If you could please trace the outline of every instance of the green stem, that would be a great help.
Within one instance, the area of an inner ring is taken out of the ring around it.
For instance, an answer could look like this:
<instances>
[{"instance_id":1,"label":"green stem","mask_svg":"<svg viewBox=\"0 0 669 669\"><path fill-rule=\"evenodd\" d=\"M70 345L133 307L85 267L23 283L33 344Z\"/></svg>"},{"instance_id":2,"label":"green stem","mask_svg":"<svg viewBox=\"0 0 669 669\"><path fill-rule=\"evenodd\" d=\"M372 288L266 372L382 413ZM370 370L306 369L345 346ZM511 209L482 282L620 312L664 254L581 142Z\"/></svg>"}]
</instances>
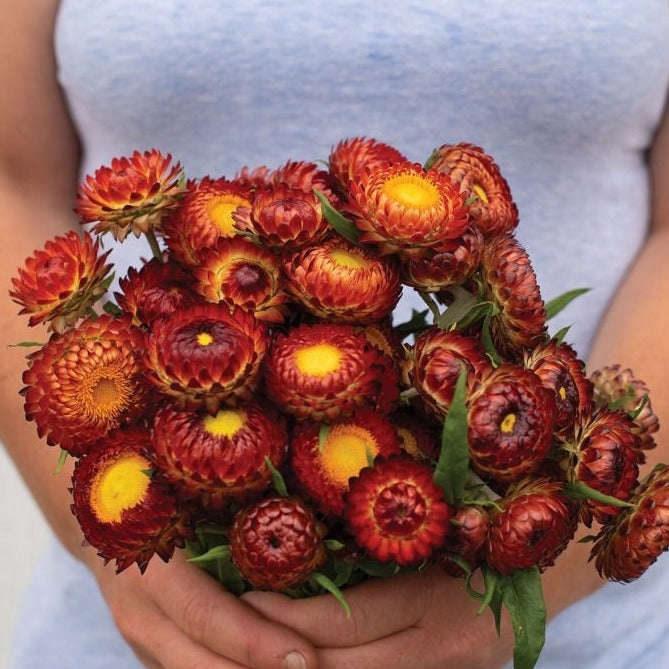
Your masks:
<instances>
[{"instance_id":1,"label":"green stem","mask_svg":"<svg viewBox=\"0 0 669 669\"><path fill-rule=\"evenodd\" d=\"M163 253L161 249L153 229L149 229L145 234L151 249L154 257L160 262L164 262Z\"/></svg>"},{"instance_id":2,"label":"green stem","mask_svg":"<svg viewBox=\"0 0 669 669\"><path fill-rule=\"evenodd\" d=\"M418 291L420 296L427 305L435 320L436 321L441 315L437 304L427 292Z\"/></svg>"}]
</instances>

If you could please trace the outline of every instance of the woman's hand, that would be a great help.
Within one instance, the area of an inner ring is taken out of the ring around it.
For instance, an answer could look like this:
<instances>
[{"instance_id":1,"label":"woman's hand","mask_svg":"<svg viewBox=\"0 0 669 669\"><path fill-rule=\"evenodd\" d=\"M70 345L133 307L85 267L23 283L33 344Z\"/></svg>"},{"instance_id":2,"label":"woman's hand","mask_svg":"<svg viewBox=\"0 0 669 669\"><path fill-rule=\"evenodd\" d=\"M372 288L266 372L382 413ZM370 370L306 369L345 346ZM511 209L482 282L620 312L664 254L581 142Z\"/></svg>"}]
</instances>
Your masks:
<instances>
[{"instance_id":1,"label":"woman's hand","mask_svg":"<svg viewBox=\"0 0 669 669\"><path fill-rule=\"evenodd\" d=\"M375 579L345 590L344 594L351 609L351 617L347 617L341 605L330 595L298 600L293 600L275 593L251 592L241 597L268 619L287 625L319 647L319 669L378 669L383 666L398 669L490 669L501 666L510 659L512 644L509 620L502 621L502 638L497 636L493 619L489 611L476 615L480 605L466 593L464 580L451 577L437 567L422 573L409 573L388 579Z\"/></svg>"},{"instance_id":2,"label":"woman's hand","mask_svg":"<svg viewBox=\"0 0 669 669\"><path fill-rule=\"evenodd\" d=\"M102 568L102 561L92 554L90 561L115 622L123 636L146 667L153 669L237 669L241 667L260 669L316 669L317 665L315 649L302 636L282 625L278 614L276 621L265 618L260 612L226 591L211 577L202 570L188 562L183 551L178 551L167 565L154 557L143 576L134 565L117 576L112 564Z\"/></svg>"}]
</instances>

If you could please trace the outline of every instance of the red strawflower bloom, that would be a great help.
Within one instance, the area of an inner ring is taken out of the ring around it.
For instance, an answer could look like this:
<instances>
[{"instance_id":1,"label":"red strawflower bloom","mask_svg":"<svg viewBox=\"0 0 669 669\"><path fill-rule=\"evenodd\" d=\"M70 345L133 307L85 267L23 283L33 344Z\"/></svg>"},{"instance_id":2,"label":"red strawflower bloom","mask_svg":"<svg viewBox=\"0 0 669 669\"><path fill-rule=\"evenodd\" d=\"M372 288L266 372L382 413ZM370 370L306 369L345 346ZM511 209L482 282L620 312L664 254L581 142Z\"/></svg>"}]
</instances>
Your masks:
<instances>
[{"instance_id":1,"label":"red strawflower bloom","mask_svg":"<svg viewBox=\"0 0 669 669\"><path fill-rule=\"evenodd\" d=\"M77 206L75 211L81 217L82 223L95 223L93 230L98 233L110 232L115 239L122 241L130 232L137 236L151 230L160 231L161 223L167 211L177 206L183 192L179 183L181 172L180 164L171 165L171 154L164 156L157 150L153 149L142 153L135 151L131 157L112 158L111 166L103 166L96 170L94 176L87 175L76 196Z\"/></svg>"},{"instance_id":2,"label":"red strawflower bloom","mask_svg":"<svg viewBox=\"0 0 669 669\"><path fill-rule=\"evenodd\" d=\"M192 278L184 268L169 259L164 262L154 258L138 269L130 267L126 277L119 280L119 286L122 292L116 292L115 296L119 306L123 311L131 316L134 325L150 326L157 318L165 318L179 308L189 306L198 300L197 295L191 290Z\"/></svg>"},{"instance_id":3,"label":"red strawflower bloom","mask_svg":"<svg viewBox=\"0 0 669 669\"><path fill-rule=\"evenodd\" d=\"M546 328L546 313L537 280L528 255L516 239L509 235L494 238L486 244L482 258L481 269L484 298L493 302L499 308L499 313L491 318L491 332L495 346L500 353L509 357L519 357L524 350L533 348L544 341Z\"/></svg>"},{"instance_id":4,"label":"red strawflower bloom","mask_svg":"<svg viewBox=\"0 0 669 669\"><path fill-rule=\"evenodd\" d=\"M231 308L237 307L247 312L253 313L257 319L274 323L282 323L288 310L286 294L282 286L279 258L267 248L262 247L243 237L220 238L214 247L203 252L201 256L201 265L193 269L195 279L194 290L210 302L227 304Z\"/></svg>"},{"instance_id":5,"label":"red strawflower bloom","mask_svg":"<svg viewBox=\"0 0 669 669\"><path fill-rule=\"evenodd\" d=\"M344 497L348 489L349 479L355 476L378 455L388 456L400 453L399 437L390 422L382 415L370 410L362 409L348 418L342 418L326 426L316 422L304 422L295 428L291 445L290 468L300 489L308 495L326 516L342 517L344 513Z\"/></svg>"},{"instance_id":6,"label":"red strawflower bloom","mask_svg":"<svg viewBox=\"0 0 669 669\"><path fill-rule=\"evenodd\" d=\"M363 170L386 166L399 162L406 162L406 158L394 147L371 138L359 137L354 137L339 142L332 150L329 157L329 169L335 181L337 190L343 197L347 198L351 181L359 181Z\"/></svg>"},{"instance_id":7,"label":"red strawflower bloom","mask_svg":"<svg viewBox=\"0 0 669 669\"><path fill-rule=\"evenodd\" d=\"M93 442L104 437L108 432L136 418L145 408L146 390L139 358L143 339L142 332L131 326L128 318L113 319L106 314L98 318L83 320L78 327L68 330L62 335L53 335L45 346L29 356L29 367L23 374L26 419L36 421L38 436L45 437L48 445L55 445L75 456L85 454Z\"/></svg>"},{"instance_id":8,"label":"red strawflower bloom","mask_svg":"<svg viewBox=\"0 0 669 669\"><path fill-rule=\"evenodd\" d=\"M265 490L271 484L271 473L264 460L268 457L276 469L280 468L288 446L288 434L284 418L270 405L250 399L241 408L222 408L214 415L201 411L184 411L167 404L155 415L153 441L156 463L171 482L177 484L182 496L197 499L207 508L219 509L230 500L239 501L254 493Z\"/></svg>"},{"instance_id":9,"label":"red strawflower bloom","mask_svg":"<svg viewBox=\"0 0 669 669\"><path fill-rule=\"evenodd\" d=\"M252 205L238 209L234 215L236 226L238 230L252 233L266 246L281 252L290 252L309 245L319 243L333 231L322 213L320 202L314 193L283 185L279 185L261 190L254 198Z\"/></svg>"},{"instance_id":10,"label":"red strawflower bloom","mask_svg":"<svg viewBox=\"0 0 669 669\"><path fill-rule=\"evenodd\" d=\"M449 178L434 171L426 171L418 164L404 162L363 171L359 180L351 183L348 209L355 215L355 225L363 232L359 241L377 244L382 253L398 253L407 258L424 256L429 250L440 252L452 249L470 223L464 204L464 197Z\"/></svg>"},{"instance_id":11,"label":"red strawflower bloom","mask_svg":"<svg viewBox=\"0 0 669 669\"><path fill-rule=\"evenodd\" d=\"M603 526L591 551L591 559L595 558L596 567L601 576L614 581L629 582L638 578L646 571L669 546L669 469L665 465L651 474L635 491L631 501L635 506L626 509L613 521Z\"/></svg>"},{"instance_id":12,"label":"red strawflower bloom","mask_svg":"<svg viewBox=\"0 0 669 669\"><path fill-rule=\"evenodd\" d=\"M592 385L585 375L585 364L577 356L573 348L565 343L558 343L552 339L524 354L524 365L538 375L545 387L554 393L557 410L555 430L559 433L566 434L573 431L575 423L585 418L592 408Z\"/></svg>"},{"instance_id":13,"label":"red strawflower bloom","mask_svg":"<svg viewBox=\"0 0 669 669\"><path fill-rule=\"evenodd\" d=\"M34 326L46 321L52 330L60 333L84 317L93 304L104 294L108 286L111 264L105 264L109 251L100 254L99 242L86 233L82 237L71 231L47 242L44 248L25 260L23 267L18 269L18 277L12 279L12 288L9 292L10 297L22 307L19 314L30 314L29 325Z\"/></svg>"},{"instance_id":14,"label":"red strawflower bloom","mask_svg":"<svg viewBox=\"0 0 669 669\"><path fill-rule=\"evenodd\" d=\"M486 238L512 232L518 224L518 210L512 198L509 186L492 157L485 153L482 148L468 143L459 143L452 145L443 145L436 150L431 157L431 168L448 175L455 182L459 183L461 190L467 195L470 216Z\"/></svg>"},{"instance_id":15,"label":"red strawflower bloom","mask_svg":"<svg viewBox=\"0 0 669 669\"><path fill-rule=\"evenodd\" d=\"M639 437L635 434L631 419L624 412L601 409L585 419L576 429L572 442L565 443L565 450L568 455L567 464L567 475L570 480L582 483L602 493L624 501L629 500L638 481L639 466L644 460L644 455L641 450ZM581 516L584 523L589 527L594 517L599 523L604 523L621 512L621 507L606 504L592 500L582 500L581 505Z\"/></svg>"},{"instance_id":16,"label":"red strawflower bloom","mask_svg":"<svg viewBox=\"0 0 669 669\"><path fill-rule=\"evenodd\" d=\"M278 591L295 586L303 582L326 561L327 554L322 540L325 535L325 527L317 521L310 509L299 500L293 498L273 497L241 510L237 515L230 532L230 549L233 560L244 578L256 588Z\"/></svg>"},{"instance_id":17,"label":"red strawflower bloom","mask_svg":"<svg viewBox=\"0 0 669 669\"><path fill-rule=\"evenodd\" d=\"M254 390L261 363L267 347L267 328L252 315L238 310L231 311L226 305L201 304L177 310L168 318L157 321L148 337L144 354L144 361L148 377L160 392L173 398L180 406L191 408L203 405L213 414L217 411L221 403L235 404L239 399L248 399Z\"/></svg>"},{"instance_id":18,"label":"red strawflower bloom","mask_svg":"<svg viewBox=\"0 0 669 669\"><path fill-rule=\"evenodd\" d=\"M410 374L414 386L428 409L440 420L444 418L450 405L455 387L462 365L466 366L468 373L468 384L471 389L486 371L491 370L491 364L478 339L463 334L455 330L447 331L434 327L420 334L417 338L413 353L413 368Z\"/></svg>"},{"instance_id":19,"label":"red strawflower bloom","mask_svg":"<svg viewBox=\"0 0 669 669\"><path fill-rule=\"evenodd\" d=\"M380 257L372 250L352 244L337 236L318 245L312 245L292 255L284 262L283 269L287 280L286 289L308 312L322 319L348 323L368 323L378 321L389 315L401 297L401 286L398 266L394 260Z\"/></svg>"},{"instance_id":20,"label":"red strawflower bloom","mask_svg":"<svg viewBox=\"0 0 669 669\"><path fill-rule=\"evenodd\" d=\"M151 476L152 462L148 455L151 445L148 430L117 430L97 444L94 450L80 459L75 466L72 480L73 512L79 522L85 538L106 561L115 560L118 574L135 562L143 573L153 555L158 554L165 562L170 559L176 547L184 547L184 539L194 539L190 521L171 490L157 478Z\"/></svg>"},{"instance_id":21,"label":"red strawflower bloom","mask_svg":"<svg viewBox=\"0 0 669 669\"><path fill-rule=\"evenodd\" d=\"M500 482L512 482L527 474L537 471L552 448L556 409L554 396L552 392L544 388L539 377L529 370L507 364L503 364L483 377L478 386L468 397L468 436L472 466L480 473Z\"/></svg>"},{"instance_id":22,"label":"red strawflower bloom","mask_svg":"<svg viewBox=\"0 0 669 669\"><path fill-rule=\"evenodd\" d=\"M403 281L408 285L425 292L438 292L447 287L464 283L475 273L480 264L484 246L484 238L476 226L469 226L457 240L454 248L445 251L430 253L420 258L410 258L403 266Z\"/></svg>"},{"instance_id":23,"label":"red strawflower bloom","mask_svg":"<svg viewBox=\"0 0 669 669\"><path fill-rule=\"evenodd\" d=\"M200 182L188 182L186 193L180 207L165 220L163 227L167 245L173 258L187 266L194 267L200 264L203 252L215 245L218 239L232 237L238 234L233 215L238 208L250 207L251 196L248 188L242 184L222 178L213 180L205 176Z\"/></svg>"},{"instance_id":24,"label":"red strawflower bloom","mask_svg":"<svg viewBox=\"0 0 669 669\"><path fill-rule=\"evenodd\" d=\"M299 420L332 420L341 415L349 415L360 406L372 407L386 413L392 409L399 396L398 378L389 385L389 380L395 375L392 361L375 347L368 343L364 335L351 325L318 323L300 325L284 333L277 334L266 357L264 370L265 392L284 412L293 415Z\"/></svg>"},{"instance_id":25,"label":"red strawflower bloom","mask_svg":"<svg viewBox=\"0 0 669 669\"><path fill-rule=\"evenodd\" d=\"M542 571L553 564L557 556L565 549L575 532L579 520L575 505L562 491L562 483L545 478L526 478L510 488L502 499L496 500L502 511L491 510L490 528L486 549L486 562L496 571L503 575L510 575L514 570L530 568L536 566Z\"/></svg>"},{"instance_id":26,"label":"red strawflower bloom","mask_svg":"<svg viewBox=\"0 0 669 669\"><path fill-rule=\"evenodd\" d=\"M445 571L451 575L457 577L465 576L465 571L452 559L454 555L465 561L472 572L481 565L488 538L490 526L490 517L486 508L478 505L466 505L458 508L451 520L452 528L439 555L438 562Z\"/></svg>"},{"instance_id":27,"label":"red strawflower bloom","mask_svg":"<svg viewBox=\"0 0 669 669\"><path fill-rule=\"evenodd\" d=\"M364 467L357 478L351 480L346 501L346 518L357 543L374 559L384 562L393 561L402 566L418 563L431 557L432 553L441 545L450 529L449 522L453 514L451 507L444 501L442 490L433 481L431 468L408 457L397 457L379 461L372 467Z\"/></svg>"}]
</instances>

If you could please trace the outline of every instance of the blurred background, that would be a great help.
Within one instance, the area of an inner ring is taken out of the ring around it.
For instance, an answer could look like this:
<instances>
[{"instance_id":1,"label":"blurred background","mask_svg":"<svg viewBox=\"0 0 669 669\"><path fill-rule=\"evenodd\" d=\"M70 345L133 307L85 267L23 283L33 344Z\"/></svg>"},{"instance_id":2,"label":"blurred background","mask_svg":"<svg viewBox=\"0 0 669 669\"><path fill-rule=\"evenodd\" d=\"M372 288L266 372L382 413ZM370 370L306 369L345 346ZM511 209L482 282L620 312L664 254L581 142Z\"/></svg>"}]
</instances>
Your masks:
<instances>
[{"instance_id":1,"label":"blurred background","mask_svg":"<svg viewBox=\"0 0 669 669\"><path fill-rule=\"evenodd\" d=\"M0 547L0 669L8 667L10 643L14 628L18 609L38 557L43 553L50 540L50 531L4 449L0 443Z\"/></svg>"}]
</instances>

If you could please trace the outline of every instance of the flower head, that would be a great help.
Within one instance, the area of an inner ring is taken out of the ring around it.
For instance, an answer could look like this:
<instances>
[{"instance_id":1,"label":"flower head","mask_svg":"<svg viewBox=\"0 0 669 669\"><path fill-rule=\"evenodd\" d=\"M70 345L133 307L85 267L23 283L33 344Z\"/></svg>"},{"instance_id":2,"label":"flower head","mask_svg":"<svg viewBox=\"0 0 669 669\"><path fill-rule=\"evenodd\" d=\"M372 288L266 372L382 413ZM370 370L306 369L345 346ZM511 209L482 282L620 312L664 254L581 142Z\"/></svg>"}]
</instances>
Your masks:
<instances>
[{"instance_id":1,"label":"flower head","mask_svg":"<svg viewBox=\"0 0 669 669\"><path fill-rule=\"evenodd\" d=\"M449 178L434 171L426 171L419 165L408 162L404 162L362 171L359 181L351 182L351 193L348 207L355 216L355 223L362 233L360 241L378 244L382 253L398 252L405 257L421 257L429 250L440 252L453 248L455 240L463 234L469 223L463 196Z\"/></svg>"},{"instance_id":2,"label":"flower head","mask_svg":"<svg viewBox=\"0 0 669 669\"><path fill-rule=\"evenodd\" d=\"M12 279L12 288L9 292L11 299L22 307L20 314L30 314L29 325L33 326L47 321L51 330L61 333L67 327L74 325L106 291L111 267L106 261L109 251L101 254L98 240L93 241L88 232L81 236L71 231L47 242L44 248L25 260L23 267L18 269L18 277Z\"/></svg>"},{"instance_id":3,"label":"flower head","mask_svg":"<svg viewBox=\"0 0 669 669\"><path fill-rule=\"evenodd\" d=\"M146 389L139 357L143 339L142 332L131 326L127 318L114 319L104 315L96 319L85 319L78 327L68 330L62 336L54 335L43 348L31 354L29 367L23 374L26 419L36 421L39 437L46 437L47 444L59 446L73 455L80 456L88 450L93 442L104 437L108 432L132 420L145 410Z\"/></svg>"},{"instance_id":4,"label":"flower head","mask_svg":"<svg viewBox=\"0 0 669 669\"><path fill-rule=\"evenodd\" d=\"M231 500L239 501L266 489L271 482L271 472L264 461L267 457L278 470L283 460L288 446L288 435L284 418L269 404L251 400L237 408L227 407L219 409L215 416L203 411L181 410L169 404L160 409L155 416L153 431L153 442L157 466L165 473L169 481L178 485L182 495L199 500L206 508L218 509Z\"/></svg>"},{"instance_id":5,"label":"flower head","mask_svg":"<svg viewBox=\"0 0 669 669\"><path fill-rule=\"evenodd\" d=\"M393 561L400 565L415 564L430 557L436 548L442 544L450 528L449 522L453 514L451 507L444 501L442 491L433 481L431 468L408 457L397 457L379 461L372 467L363 468L358 477L351 481L347 501L346 518L357 543L374 559L384 562Z\"/></svg>"},{"instance_id":6,"label":"flower head","mask_svg":"<svg viewBox=\"0 0 669 669\"><path fill-rule=\"evenodd\" d=\"M267 346L267 328L251 314L236 310L230 311L226 305L202 304L176 310L170 317L155 322L144 351L144 361L148 378L161 393L171 397L181 406L194 408L202 405L214 414L222 403L232 404L251 396Z\"/></svg>"},{"instance_id":7,"label":"flower head","mask_svg":"<svg viewBox=\"0 0 669 669\"><path fill-rule=\"evenodd\" d=\"M398 267L393 260L380 257L372 250L351 244L342 238L333 238L319 245L311 245L289 257L284 264L284 274L287 279L286 288L296 301L310 313L320 318L345 323L371 323L385 318L397 304L401 295L401 286Z\"/></svg>"},{"instance_id":8,"label":"flower head","mask_svg":"<svg viewBox=\"0 0 669 669\"><path fill-rule=\"evenodd\" d=\"M362 409L347 418L341 418L328 425L315 422L303 422L294 431L291 449L290 467L298 485L314 502L324 515L341 518L345 512L344 497L348 489L350 478L355 476L379 455L389 456L400 453L399 438L391 423L382 415L368 409Z\"/></svg>"},{"instance_id":9,"label":"flower head","mask_svg":"<svg viewBox=\"0 0 669 669\"><path fill-rule=\"evenodd\" d=\"M135 562L143 573L154 554L158 554L164 561L169 561L176 547L184 547L184 540L194 538L189 519L172 492L158 479L151 476L152 462L149 456L151 444L148 430L132 429L113 432L97 445L91 453L81 458L75 466L72 481L73 511L87 540L106 561L115 560L119 573Z\"/></svg>"},{"instance_id":10,"label":"flower head","mask_svg":"<svg viewBox=\"0 0 669 669\"><path fill-rule=\"evenodd\" d=\"M181 171L180 163L171 165L171 155L164 156L154 149L143 153L135 151L131 157L112 158L111 166L102 166L82 183L76 196L77 206L75 210L80 216L83 223L95 223L93 230L98 233L110 232L115 239L122 241L130 232L137 236L150 230L159 230L165 213L178 205L182 192L179 182Z\"/></svg>"},{"instance_id":11,"label":"flower head","mask_svg":"<svg viewBox=\"0 0 669 669\"><path fill-rule=\"evenodd\" d=\"M518 210L512 199L510 189L493 158L484 152L483 148L467 143L460 143L452 145L441 145L431 156L431 168L447 175L458 184L467 197L470 216L486 238L512 232L518 224Z\"/></svg>"},{"instance_id":12,"label":"flower head","mask_svg":"<svg viewBox=\"0 0 669 669\"><path fill-rule=\"evenodd\" d=\"M258 245L243 237L220 238L216 245L203 253L201 264L192 270L196 281L194 287L196 292L203 296L208 302L226 304L231 308L236 307L246 312L252 313L260 320L276 323L281 323L288 311L287 304L287 296L282 287L279 258L268 249Z\"/></svg>"}]
</instances>

